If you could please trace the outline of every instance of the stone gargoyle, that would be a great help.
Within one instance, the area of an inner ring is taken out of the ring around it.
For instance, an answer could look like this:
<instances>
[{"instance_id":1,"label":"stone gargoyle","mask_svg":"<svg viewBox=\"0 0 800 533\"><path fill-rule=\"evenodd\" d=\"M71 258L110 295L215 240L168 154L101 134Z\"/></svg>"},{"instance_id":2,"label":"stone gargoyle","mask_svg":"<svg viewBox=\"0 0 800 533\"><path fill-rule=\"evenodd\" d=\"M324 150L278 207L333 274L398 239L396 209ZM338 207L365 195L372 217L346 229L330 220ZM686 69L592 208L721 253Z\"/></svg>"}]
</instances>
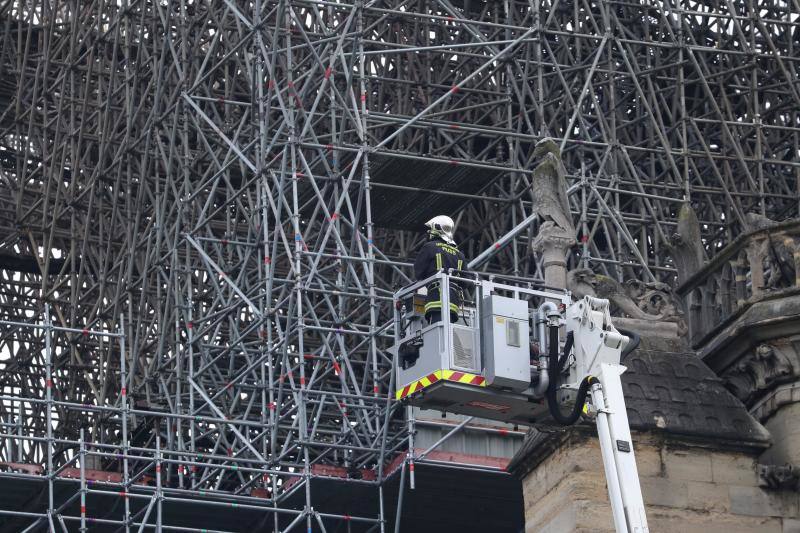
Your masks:
<instances>
[{"instance_id":1,"label":"stone gargoyle","mask_svg":"<svg viewBox=\"0 0 800 533\"><path fill-rule=\"evenodd\" d=\"M668 285L660 282L647 283L637 280L630 280L623 284L607 276L595 273L588 269L576 269L569 272L567 278L567 285L574 297L580 299L587 295L607 299L622 313L631 318L655 322L673 322L677 323L679 331L685 331L686 327L679 307L675 305L675 298Z\"/></svg>"}]
</instances>

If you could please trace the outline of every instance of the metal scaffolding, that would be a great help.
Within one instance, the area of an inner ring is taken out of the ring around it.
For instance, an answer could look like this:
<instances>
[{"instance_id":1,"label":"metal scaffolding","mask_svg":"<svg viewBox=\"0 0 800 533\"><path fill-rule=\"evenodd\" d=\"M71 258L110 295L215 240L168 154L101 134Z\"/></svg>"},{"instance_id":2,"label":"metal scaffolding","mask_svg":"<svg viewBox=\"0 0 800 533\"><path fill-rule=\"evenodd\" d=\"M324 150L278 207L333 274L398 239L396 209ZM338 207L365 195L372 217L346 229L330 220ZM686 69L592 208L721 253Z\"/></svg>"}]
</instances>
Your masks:
<instances>
[{"instance_id":1,"label":"metal scaffolding","mask_svg":"<svg viewBox=\"0 0 800 533\"><path fill-rule=\"evenodd\" d=\"M76 515L63 510L105 492L124 495L122 518L107 520L129 531L161 527L163 502L202 501L210 508L233 504L264 515L264 528L322 530L343 523L355 529L389 530L384 489L390 462L406 453L399 475L413 477L413 428L392 396L392 360L388 353L394 290L411 281L410 261L424 237L419 224L432 214L449 213L458 221L458 240L468 257L481 257L480 269L533 284L542 279L542 264L529 250L538 225L531 195L533 145L546 135L559 143L569 175L570 199L580 235L570 262L616 278L674 282L675 269L668 247L681 204L689 201L699 216L708 257L749 226L748 212L780 220L800 215L800 3L796 0L755 0L634 2L602 0L305 0L9 1L0 4L0 422L0 459L21 478L39 475L19 469L41 466L51 496L41 513L1 510L55 531L76 522L85 529L86 503ZM346 486L373 490L378 506L370 515L319 512L313 481L335 472ZM74 491L59 502L53 499L54 484L73 468ZM97 488L87 484L85 469L122 474Z\"/></svg>"}]
</instances>

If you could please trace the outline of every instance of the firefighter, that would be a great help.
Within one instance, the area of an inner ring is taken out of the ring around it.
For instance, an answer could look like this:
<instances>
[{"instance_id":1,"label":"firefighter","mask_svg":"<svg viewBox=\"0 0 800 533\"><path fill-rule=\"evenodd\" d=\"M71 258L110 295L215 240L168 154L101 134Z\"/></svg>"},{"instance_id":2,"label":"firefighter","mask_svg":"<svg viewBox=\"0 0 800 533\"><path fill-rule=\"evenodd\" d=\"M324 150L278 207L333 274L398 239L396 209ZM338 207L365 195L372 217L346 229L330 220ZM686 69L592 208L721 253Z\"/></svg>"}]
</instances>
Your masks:
<instances>
[{"instance_id":1,"label":"firefighter","mask_svg":"<svg viewBox=\"0 0 800 533\"><path fill-rule=\"evenodd\" d=\"M427 278L439 271L452 269L463 271L467 268L465 256L459 251L453 238L455 225L451 217L440 215L429 220L425 225L428 229L428 240L419 251L414 264L415 279L419 281ZM439 287L439 281L437 280L427 286L428 291L425 308L425 315L430 323L441 321L441 310L442 304ZM451 322L456 322L463 299L463 292L457 283L450 282L450 302L449 302Z\"/></svg>"}]
</instances>

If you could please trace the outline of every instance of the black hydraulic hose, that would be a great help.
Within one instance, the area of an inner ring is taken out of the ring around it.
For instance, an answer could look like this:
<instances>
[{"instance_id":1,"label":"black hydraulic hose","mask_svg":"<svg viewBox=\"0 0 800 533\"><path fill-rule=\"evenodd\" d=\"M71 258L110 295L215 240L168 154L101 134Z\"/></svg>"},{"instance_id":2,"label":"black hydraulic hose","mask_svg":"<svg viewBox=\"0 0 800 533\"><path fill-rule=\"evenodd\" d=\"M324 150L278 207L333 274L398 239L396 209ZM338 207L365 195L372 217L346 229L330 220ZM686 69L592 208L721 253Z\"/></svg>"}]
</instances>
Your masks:
<instances>
[{"instance_id":1,"label":"black hydraulic hose","mask_svg":"<svg viewBox=\"0 0 800 533\"><path fill-rule=\"evenodd\" d=\"M573 346L574 340L573 332L569 332L567 335L564 348L563 354L560 358L558 367L559 373L563 372L568 359L569 354Z\"/></svg>"},{"instance_id":2,"label":"black hydraulic hose","mask_svg":"<svg viewBox=\"0 0 800 533\"><path fill-rule=\"evenodd\" d=\"M562 413L558 404L556 394L557 394L559 377L563 368L562 366L566 361L573 342L572 336L568 335L563 357L559 361L559 330L558 326L550 326L549 351L549 385L546 396L549 411L554 420L562 425L572 425L579 419L590 385L595 382L595 378L588 376L582 380L578 390L576 401L571 412L567 415Z\"/></svg>"},{"instance_id":3,"label":"black hydraulic hose","mask_svg":"<svg viewBox=\"0 0 800 533\"><path fill-rule=\"evenodd\" d=\"M621 328L617 328L618 331L624 335L630 338L629 343L621 353L620 362L624 361L626 357L638 347L641 341L640 335L630 330L623 329Z\"/></svg>"},{"instance_id":4,"label":"black hydraulic hose","mask_svg":"<svg viewBox=\"0 0 800 533\"><path fill-rule=\"evenodd\" d=\"M559 326L550 325L549 328L548 352L549 362L548 366L549 372L549 389L557 389L557 381L560 373L559 360L559 353L558 349L559 343Z\"/></svg>"}]
</instances>

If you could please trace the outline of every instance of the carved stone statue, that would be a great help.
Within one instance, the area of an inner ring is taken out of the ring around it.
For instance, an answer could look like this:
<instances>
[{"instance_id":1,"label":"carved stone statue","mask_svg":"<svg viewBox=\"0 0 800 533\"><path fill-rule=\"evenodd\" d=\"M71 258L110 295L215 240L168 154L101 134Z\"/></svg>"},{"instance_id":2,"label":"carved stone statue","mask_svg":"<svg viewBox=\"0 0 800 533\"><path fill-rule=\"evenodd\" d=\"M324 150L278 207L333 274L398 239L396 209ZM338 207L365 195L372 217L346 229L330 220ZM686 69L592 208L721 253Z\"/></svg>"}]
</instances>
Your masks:
<instances>
[{"instance_id":1,"label":"carved stone statue","mask_svg":"<svg viewBox=\"0 0 800 533\"><path fill-rule=\"evenodd\" d=\"M669 247L677 270L678 284L682 284L694 274L699 271L703 264L704 256L698 219L690 203L686 202L682 206L679 213L676 231L670 238Z\"/></svg>"},{"instance_id":2,"label":"carved stone statue","mask_svg":"<svg viewBox=\"0 0 800 533\"><path fill-rule=\"evenodd\" d=\"M537 143L534 149L534 157L541 158L533 173L533 206L542 221L540 233L553 233L555 229L559 234L574 240L575 228L572 222L567 194L566 173L558 146L552 139L544 138Z\"/></svg>"},{"instance_id":3,"label":"carved stone statue","mask_svg":"<svg viewBox=\"0 0 800 533\"><path fill-rule=\"evenodd\" d=\"M539 215L541 222L538 233L532 245L535 252L543 254L545 284L550 287L562 288L566 287L566 252L576 242L575 235L576 231L572 222L567 195L566 173L558 146L552 139L544 138L536 144L533 155L540 160L533 173L532 186L534 211Z\"/></svg>"},{"instance_id":4,"label":"carved stone statue","mask_svg":"<svg viewBox=\"0 0 800 533\"><path fill-rule=\"evenodd\" d=\"M748 402L753 398L757 398L775 384L797 374L796 357L796 351L791 343L778 346L766 343L761 343L753 351L725 372L722 376L729 390L743 402Z\"/></svg>"},{"instance_id":5,"label":"carved stone statue","mask_svg":"<svg viewBox=\"0 0 800 533\"><path fill-rule=\"evenodd\" d=\"M775 490L783 489L793 491L800 489L800 469L793 465L789 464L783 465L759 465L760 485Z\"/></svg>"},{"instance_id":6,"label":"carved stone statue","mask_svg":"<svg viewBox=\"0 0 800 533\"><path fill-rule=\"evenodd\" d=\"M630 280L623 284L609 277L595 273L588 269L576 269L569 272L567 286L575 298L582 299L585 295L609 299L618 311L631 318L652 322L672 322L678 324L678 330L685 332L686 328L682 314L677 306L672 292L669 286L659 282L647 283L637 280Z\"/></svg>"},{"instance_id":7,"label":"carved stone statue","mask_svg":"<svg viewBox=\"0 0 800 533\"><path fill-rule=\"evenodd\" d=\"M768 236L765 240L754 239L747 252L751 262L760 261L765 265L767 271L764 282L767 289L775 289L793 286L796 280L794 254L796 246L793 237L774 237ZM777 222L759 214L749 212L745 217L751 231L768 228L778 223Z\"/></svg>"},{"instance_id":8,"label":"carved stone statue","mask_svg":"<svg viewBox=\"0 0 800 533\"><path fill-rule=\"evenodd\" d=\"M776 224L777 222L763 215L756 213L747 213L744 217L749 227L749 231L753 231L767 228Z\"/></svg>"}]
</instances>

